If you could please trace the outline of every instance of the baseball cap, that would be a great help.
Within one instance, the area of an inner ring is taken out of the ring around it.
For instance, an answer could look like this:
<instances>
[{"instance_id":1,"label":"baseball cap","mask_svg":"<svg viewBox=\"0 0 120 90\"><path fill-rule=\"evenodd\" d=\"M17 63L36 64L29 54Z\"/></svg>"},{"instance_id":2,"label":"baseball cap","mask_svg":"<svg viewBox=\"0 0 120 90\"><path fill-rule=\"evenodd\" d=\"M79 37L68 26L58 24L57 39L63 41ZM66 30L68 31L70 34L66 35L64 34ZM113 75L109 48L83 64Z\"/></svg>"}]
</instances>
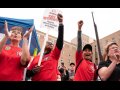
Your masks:
<instances>
[{"instance_id":1,"label":"baseball cap","mask_svg":"<svg viewBox=\"0 0 120 90\"><path fill-rule=\"evenodd\" d=\"M83 48L83 52L87 47L90 51L91 50L92 53L92 46L90 44L86 44Z\"/></svg>"}]
</instances>

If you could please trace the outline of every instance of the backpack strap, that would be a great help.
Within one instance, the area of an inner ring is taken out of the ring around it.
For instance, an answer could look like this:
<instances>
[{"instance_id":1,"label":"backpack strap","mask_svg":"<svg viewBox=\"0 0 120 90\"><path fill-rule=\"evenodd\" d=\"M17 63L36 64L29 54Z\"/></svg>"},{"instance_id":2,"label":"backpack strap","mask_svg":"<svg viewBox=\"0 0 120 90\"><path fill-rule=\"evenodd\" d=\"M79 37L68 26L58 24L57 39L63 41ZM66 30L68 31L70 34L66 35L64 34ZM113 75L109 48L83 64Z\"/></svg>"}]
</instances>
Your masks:
<instances>
[{"instance_id":1,"label":"backpack strap","mask_svg":"<svg viewBox=\"0 0 120 90\"><path fill-rule=\"evenodd\" d=\"M75 74L76 72L78 67L83 60L83 57L78 64L75 70Z\"/></svg>"}]
</instances>

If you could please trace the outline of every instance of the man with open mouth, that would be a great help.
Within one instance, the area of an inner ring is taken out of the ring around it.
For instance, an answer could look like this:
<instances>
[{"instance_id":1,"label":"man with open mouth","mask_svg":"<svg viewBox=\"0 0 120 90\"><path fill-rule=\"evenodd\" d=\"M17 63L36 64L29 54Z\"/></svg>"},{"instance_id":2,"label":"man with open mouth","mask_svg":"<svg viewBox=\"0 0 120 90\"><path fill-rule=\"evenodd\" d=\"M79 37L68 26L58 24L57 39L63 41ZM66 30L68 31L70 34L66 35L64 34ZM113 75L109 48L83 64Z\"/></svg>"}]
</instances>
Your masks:
<instances>
[{"instance_id":1,"label":"man with open mouth","mask_svg":"<svg viewBox=\"0 0 120 90\"><path fill-rule=\"evenodd\" d=\"M82 48L82 40L81 35L82 31L81 30L83 23L83 22L81 19L78 23L78 34L77 39L78 37L77 42L78 40L76 55L76 65L75 69L76 67L75 71L76 71L73 81L92 81L98 78L98 75L96 75L97 67L92 61L91 63L92 51L92 46L90 44L86 44L83 48L83 51Z\"/></svg>"}]
</instances>

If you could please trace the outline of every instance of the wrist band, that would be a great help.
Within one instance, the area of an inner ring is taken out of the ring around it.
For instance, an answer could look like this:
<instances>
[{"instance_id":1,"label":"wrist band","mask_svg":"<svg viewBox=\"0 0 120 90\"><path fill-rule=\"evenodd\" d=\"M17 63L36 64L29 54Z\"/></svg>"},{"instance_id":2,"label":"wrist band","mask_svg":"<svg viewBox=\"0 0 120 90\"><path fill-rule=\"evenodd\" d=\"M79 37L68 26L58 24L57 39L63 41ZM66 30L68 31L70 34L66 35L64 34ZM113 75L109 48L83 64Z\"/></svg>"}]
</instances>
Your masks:
<instances>
[{"instance_id":1,"label":"wrist band","mask_svg":"<svg viewBox=\"0 0 120 90\"><path fill-rule=\"evenodd\" d=\"M33 70L35 69L32 69L32 72L35 73Z\"/></svg>"},{"instance_id":2,"label":"wrist band","mask_svg":"<svg viewBox=\"0 0 120 90\"><path fill-rule=\"evenodd\" d=\"M28 42L28 40L23 40L23 42Z\"/></svg>"},{"instance_id":3,"label":"wrist band","mask_svg":"<svg viewBox=\"0 0 120 90\"><path fill-rule=\"evenodd\" d=\"M63 24L63 22L59 22L59 24Z\"/></svg>"}]
</instances>

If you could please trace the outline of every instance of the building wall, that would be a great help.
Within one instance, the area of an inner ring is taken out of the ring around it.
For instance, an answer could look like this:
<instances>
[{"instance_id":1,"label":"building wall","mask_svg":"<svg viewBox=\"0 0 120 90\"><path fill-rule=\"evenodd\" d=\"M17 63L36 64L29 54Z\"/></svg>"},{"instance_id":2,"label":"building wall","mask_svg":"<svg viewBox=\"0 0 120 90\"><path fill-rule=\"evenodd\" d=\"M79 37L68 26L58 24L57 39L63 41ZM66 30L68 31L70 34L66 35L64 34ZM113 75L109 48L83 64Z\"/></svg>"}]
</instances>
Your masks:
<instances>
[{"instance_id":1,"label":"building wall","mask_svg":"<svg viewBox=\"0 0 120 90\"><path fill-rule=\"evenodd\" d=\"M64 53L61 52L61 54L59 59L58 66L62 65L60 64L63 62L64 62L64 64L68 69L71 62L72 64L72 62L75 63L75 57L76 47L78 47L74 44L66 41L64 41L63 49L62 50ZM46 34L42 32L37 30L36 32L37 32L38 39L40 46L40 47L42 50L42 46L44 42L44 38L46 35ZM52 41L53 39L54 41L54 45L55 47L57 38L50 35L48 36L48 40ZM71 56L69 56L69 53L71 53ZM63 58L63 61L60 60L62 59L60 58ZM70 64L69 62L70 59ZM71 46L71 50L70 48Z\"/></svg>"},{"instance_id":2,"label":"building wall","mask_svg":"<svg viewBox=\"0 0 120 90\"><path fill-rule=\"evenodd\" d=\"M107 45L108 42L112 42L112 38L115 38L115 41L120 46L120 30L112 34L109 35L99 40L100 43L101 54L103 54L105 47ZM99 59L99 52L98 52L98 48L95 50L95 45L97 45L97 42L95 41L95 42L91 43L92 46L93 47L93 56L92 56L92 59L94 63L96 63L98 65L100 61L100 59ZM108 42L106 42L108 40ZM95 51L97 52L95 53ZM97 51L96 50L97 50ZM97 58L97 59L96 59ZM106 59L107 59L107 58Z\"/></svg>"},{"instance_id":3,"label":"building wall","mask_svg":"<svg viewBox=\"0 0 120 90\"><path fill-rule=\"evenodd\" d=\"M82 47L83 47L87 44L89 44L93 42L94 42L95 39L92 38L82 33ZM75 37L75 38L71 40L71 44L72 43L76 45L77 45L77 37Z\"/></svg>"}]
</instances>

